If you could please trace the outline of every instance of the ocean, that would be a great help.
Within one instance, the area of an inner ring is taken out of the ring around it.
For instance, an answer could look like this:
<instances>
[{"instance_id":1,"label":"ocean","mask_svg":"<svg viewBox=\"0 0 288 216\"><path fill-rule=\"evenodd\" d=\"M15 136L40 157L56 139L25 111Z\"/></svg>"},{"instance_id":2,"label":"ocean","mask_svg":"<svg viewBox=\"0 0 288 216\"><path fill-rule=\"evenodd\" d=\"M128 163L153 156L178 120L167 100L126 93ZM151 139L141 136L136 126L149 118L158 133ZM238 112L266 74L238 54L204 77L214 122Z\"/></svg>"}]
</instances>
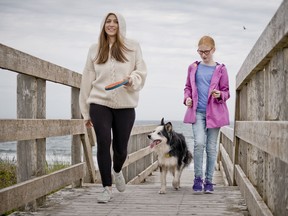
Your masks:
<instances>
[{"instance_id":1,"label":"ocean","mask_svg":"<svg viewBox=\"0 0 288 216\"><path fill-rule=\"evenodd\" d=\"M72 136L68 135L68 136L55 137L51 137L46 139L46 159L48 164L60 162L71 163L71 142ZM181 121L170 121L172 124L175 131L184 135L189 148L192 152L193 139L192 126L189 124L185 124ZM16 148L17 150L17 142L6 142L4 143L0 143L0 160L7 159L16 161L17 159ZM155 121L151 120L151 121L142 120L140 121L135 121L135 125L149 125L153 124L157 125L161 124L159 120ZM96 162L96 147L93 147L93 154L94 162Z\"/></svg>"}]
</instances>

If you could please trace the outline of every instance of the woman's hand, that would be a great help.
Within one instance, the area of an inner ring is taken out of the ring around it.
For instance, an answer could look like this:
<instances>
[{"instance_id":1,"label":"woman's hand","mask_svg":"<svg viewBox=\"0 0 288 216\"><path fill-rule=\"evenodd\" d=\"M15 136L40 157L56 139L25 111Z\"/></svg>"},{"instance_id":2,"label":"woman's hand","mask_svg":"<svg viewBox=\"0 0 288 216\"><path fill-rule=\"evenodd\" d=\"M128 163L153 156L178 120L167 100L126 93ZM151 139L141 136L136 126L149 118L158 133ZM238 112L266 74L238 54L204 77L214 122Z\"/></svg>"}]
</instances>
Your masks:
<instances>
[{"instance_id":1,"label":"woman's hand","mask_svg":"<svg viewBox=\"0 0 288 216\"><path fill-rule=\"evenodd\" d=\"M216 98L220 98L221 95L219 90L214 89L213 91L212 89L212 97Z\"/></svg>"},{"instance_id":2,"label":"woman's hand","mask_svg":"<svg viewBox=\"0 0 288 216\"><path fill-rule=\"evenodd\" d=\"M93 124L91 120L85 120L84 122L86 127L88 128L92 128L93 126Z\"/></svg>"},{"instance_id":3,"label":"woman's hand","mask_svg":"<svg viewBox=\"0 0 288 216\"><path fill-rule=\"evenodd\" d=\"M185 102L186 106L191 107L192 107L193 103L192 99L189 97L188 97Z\"/></svg>"},{"instance_id":4,"label":"woman's hand","mask_svg":"<svg viewBox=\"0 0 288 216\"><path fill-rule=\"evenodd\" d=\"M126 87L127 85L127 87L132 85L132 79L129 77L125 78L129 81L125 84Z\"/></svg>"}]
</instances>

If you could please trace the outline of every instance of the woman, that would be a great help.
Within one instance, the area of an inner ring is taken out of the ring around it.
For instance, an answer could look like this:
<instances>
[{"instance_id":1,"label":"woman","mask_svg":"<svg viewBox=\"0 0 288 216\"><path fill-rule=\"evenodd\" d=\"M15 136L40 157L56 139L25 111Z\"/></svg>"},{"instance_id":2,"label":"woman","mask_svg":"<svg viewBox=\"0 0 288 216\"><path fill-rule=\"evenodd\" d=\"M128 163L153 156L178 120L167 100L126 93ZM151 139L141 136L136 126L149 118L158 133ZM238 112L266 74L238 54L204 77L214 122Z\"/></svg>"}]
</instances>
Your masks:
<instances>
[{"instance_id":1,"label":"woman","mask_svg":"<svg viewBox=\"0 0 288 216\"><path fill-rule=\"evenodd\" d=\"M127 146L130 135L135 119L135 108L138 104L139 95L139 91L143 88L147 73L145 64L142 58L141 48L138 43L125 37L126 27L124 18L119 13L110 13L104 17L101 29L98 44L94 44L90 47L85 67L83 72L80 90L80 96L79 100L81 112L84 119L86 127L94 127L95 132L97 139L97 159L103 187L103 191L98 198L98 202L105 203L109 201L112 197L112 184L111 167L113 166L112 170L115 180L116 188L122 193L125 189L125 180L121 170L127 156ZM104 89L109 84L123 79L127 79L128 83L118 88L108 91ZM112 130L113 142L112 140L113 157L111 161L110 149L111 143L111 131Z\"/></svg>"},{"instance_id":2,"label":"woman","mask_svg":"<svg viewBox=\"0 0 288 216\"><path fill-rule=\"evenodd\" d=\"M193 189L196 192L202 192L204 183L204 193L212 193L214 190L212 181L217 154L217 139L220 128L225 125L229 125L229 115L226 103L230 96L229 89L229 83L227 71L225 65L217 63L213 59L213 55L216 49L214 39L208 36L203 36L198 43L198 52L202 60L199 62L197 61L190 65L188 69L188 73L184 93L184 104L188 107L184 119L184 123L192 123L192 127L194 136L194 169L195 175ZM203 182L203 158L204 148L206 151L206 160L205 179Z\"/></svg>"}]
</instances>

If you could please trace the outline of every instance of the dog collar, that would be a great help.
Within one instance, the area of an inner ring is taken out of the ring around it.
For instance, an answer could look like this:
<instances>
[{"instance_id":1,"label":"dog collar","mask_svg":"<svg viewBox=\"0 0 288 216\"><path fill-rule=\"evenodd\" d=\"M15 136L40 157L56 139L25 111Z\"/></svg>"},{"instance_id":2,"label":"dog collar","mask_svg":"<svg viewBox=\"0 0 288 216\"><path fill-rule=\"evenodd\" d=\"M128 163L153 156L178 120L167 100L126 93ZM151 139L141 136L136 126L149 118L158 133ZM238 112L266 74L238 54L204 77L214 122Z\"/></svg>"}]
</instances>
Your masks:
<instances>
[{"instance_id":1,"label":"dog collar","mask_svg":"<svg viewBox=\"0 0 288 216\"><path fill-rule=\"evenodd\" d=\"M167 158L171 157L172 156L168 153L166 153L165 156Z\"/></svg>"}]
</instances>

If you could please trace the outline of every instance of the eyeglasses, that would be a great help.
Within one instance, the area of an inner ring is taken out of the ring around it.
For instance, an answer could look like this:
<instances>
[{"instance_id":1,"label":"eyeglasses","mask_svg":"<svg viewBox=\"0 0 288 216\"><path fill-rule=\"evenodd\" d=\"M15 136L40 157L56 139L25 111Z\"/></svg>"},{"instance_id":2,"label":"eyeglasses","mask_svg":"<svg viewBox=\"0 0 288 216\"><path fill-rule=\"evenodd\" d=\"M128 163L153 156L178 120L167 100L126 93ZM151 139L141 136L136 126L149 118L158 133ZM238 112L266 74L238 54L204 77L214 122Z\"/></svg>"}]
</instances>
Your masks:
<instances>
[{"instance_id":1,"label":"eyeglasses","mask_svg":"<svg viewBox=\"0 0 288 216\"><path fill-rule=\"evenodd\" d=\"M197 52L201 55L203 54L208 55L211 51L213 48L209 49L211 50L199 50L198 48Z\"/></svg>"}]
</instances>

